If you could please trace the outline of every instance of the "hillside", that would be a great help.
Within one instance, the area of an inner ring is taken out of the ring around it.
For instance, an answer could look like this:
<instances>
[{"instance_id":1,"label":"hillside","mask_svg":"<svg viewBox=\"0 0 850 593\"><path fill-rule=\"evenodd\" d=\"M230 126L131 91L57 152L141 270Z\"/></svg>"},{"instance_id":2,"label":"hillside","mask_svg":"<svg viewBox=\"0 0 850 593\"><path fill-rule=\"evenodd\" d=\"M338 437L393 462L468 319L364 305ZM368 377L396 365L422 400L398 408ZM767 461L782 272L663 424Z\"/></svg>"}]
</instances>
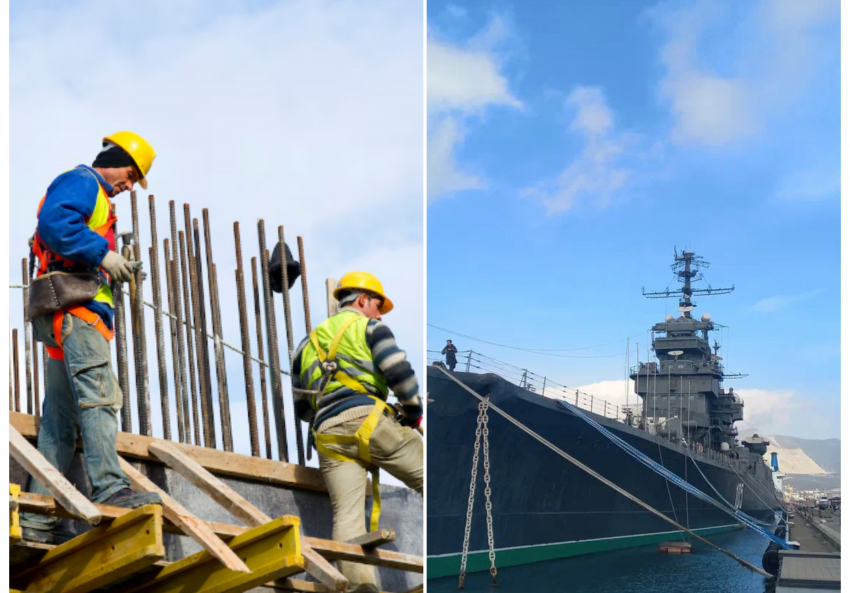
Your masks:
<instances>
[{"instance_id":1,"label":"hillside","mask_svg":"<svg viewBox=\"0 0 850 593\"><path fill-rule=\"evenodd\" d=\"M755 432L771 441L765 458L769 463L772 451L778 453L780 470L788 474L821 475L832 473L840 474L840 439L803 439L796 437L781 435L765 435L757 428L740 429L740 439L744 440Z\"/></svg>"}]
</instances>

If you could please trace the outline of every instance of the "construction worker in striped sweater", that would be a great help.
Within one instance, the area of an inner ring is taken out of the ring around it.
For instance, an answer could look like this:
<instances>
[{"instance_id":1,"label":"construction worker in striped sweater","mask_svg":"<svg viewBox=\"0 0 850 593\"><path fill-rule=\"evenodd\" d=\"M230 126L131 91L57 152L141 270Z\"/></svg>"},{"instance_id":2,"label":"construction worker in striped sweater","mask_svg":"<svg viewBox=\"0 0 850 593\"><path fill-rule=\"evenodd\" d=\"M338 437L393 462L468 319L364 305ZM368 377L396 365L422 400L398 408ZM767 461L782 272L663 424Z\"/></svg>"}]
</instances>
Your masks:
<instances>
[{"instance_id":1,"label":"construction worker in striped sweater","mask_svg":"<svg viewBox=\"0 0 850 593\"><path fill-rule=\"evenodd\" d=\"M69 468L81 433L85 465L92 491L92 502L131 508L162 502L157 494L132 492L128 478L120 467L115 445L118 427L117 412L122 407L123 397L112 369L109 342L112 338L113 302L109 281L129 282L139 263L129 262L116 251L115 216L109 199L132 188L136 182L147 189L146 177L156 154L151 145L137 134L124 131L103 138L103 147L91 166L80 165L60 175L51 183L39 207L37 229L30 246L39 263L37 278L30 289L30 311L34 310L35 283L53 281L42 277L48 274L81 274L93 279L96 293L93 299L70 303L32 320L35 338L45 344L48 352L46 390L38 437L38 451L63 474ZM24 539L45 543L59 543L73 536L71 532L58 530L58 518L32 514L22 514L21 523ZM27 491L49 496L49 490L31 478Z\"/></svg>"},{"instance_id":2,"label":"construction worker in striped sweater","mask_svg":"<svg viewBox=\"0 0 850 593\"><path fill-rule=\"evenodd\" d=\"M365 508L367 471L372 471L373 501L370 530L377 530L380 511L378 470L382 468L422 495L423 484L423 440L415 431L421 421L423 412L417 380L404 352L397 346L393 333L380 319L394 307L377 278L365 272L349 272L342 277L333 293L340 306L339 312L322 323L300 344L294 355L292 369L296 413L301 420L311 424L311 441L318 449L320 466L330 495L334 515L333 540L346 541L366 534ZM341 561L338 566L350 583L349 591L360 593L378 593L374 567ZM396 410L386 402L390 388L401 405L403 412L396 419Z\"/></svg>"}]
</instances>

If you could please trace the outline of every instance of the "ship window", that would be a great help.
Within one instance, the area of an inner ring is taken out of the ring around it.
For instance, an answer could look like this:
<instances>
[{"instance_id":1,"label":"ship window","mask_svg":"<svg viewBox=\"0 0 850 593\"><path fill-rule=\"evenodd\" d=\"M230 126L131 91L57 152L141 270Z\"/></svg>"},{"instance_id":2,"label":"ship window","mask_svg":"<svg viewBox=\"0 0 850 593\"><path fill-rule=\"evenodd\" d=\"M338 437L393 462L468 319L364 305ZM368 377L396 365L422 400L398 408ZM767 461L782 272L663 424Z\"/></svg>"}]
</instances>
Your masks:
<instances>
[{"instance_id":1,"label":"ship window","mask_svg":"<svg viewBox=\"0 0 850 593\"><path fill-rule=\"evenodd\" d=\"M684 369L684 364L679 364L678 363L677 368L682 369Z\"/></svg>"}]
</instances>

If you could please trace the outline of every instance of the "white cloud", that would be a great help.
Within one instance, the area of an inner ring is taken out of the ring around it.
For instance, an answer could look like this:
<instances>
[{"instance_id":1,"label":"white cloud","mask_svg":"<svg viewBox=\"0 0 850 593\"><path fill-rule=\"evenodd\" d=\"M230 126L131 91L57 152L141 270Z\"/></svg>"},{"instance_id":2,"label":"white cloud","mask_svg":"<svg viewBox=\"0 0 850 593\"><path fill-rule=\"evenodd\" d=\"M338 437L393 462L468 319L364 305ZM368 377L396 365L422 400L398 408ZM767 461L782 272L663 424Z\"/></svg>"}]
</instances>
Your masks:
<instances>
[{"instance_id":1,"label":"white cloud","mask_svg":"<svg viewBox=\"0 0 850 593\"><path fill-rule=\"evenodd\" d=\"M55 175L80 163L91 163L105 134L124 129L135 130L150 139L159 154L149 176L150 191L157 196L159 240L169 236L167 202L175 199L182 230L182 203L189 203L196 218L209 207L221 296L225 340L240 344L234 275L233 221L241 221L244 258L250 284L250 256L257 255L256 219L265 218L268 249L277 243L277 225L284 224L288 243L294 248L297 235L304 237L314 326L325 318L325 279L352 269L369 269L380 277L397 307L386 319L422 377L423 280L422 191L423 174L423 55L421 6L393 0L264 3L259 10L248 4L206 1L125 3L117 13L107 1L86 0L67 6L61 3L37 9L24 4L13 14L10 51L11 162L9 232L12 281L17 280L39 199ZM230 399L235 404L245 399L240 358L231 352L228 356ZM294 342L305 334L300 288L292 290ZM123 194L115 199L121 231L130 229L129 195ZM286 332L278 294L276 304L282 364L286 365ZM146 194L139 193L141 234L150 245ZM156 377L152 317L148 324L152 388ZM20 296L12 294L12 325L20 327ZM246 450L245 431L235 436L238 450ZM143 35L125 34L127 26Z\"/></svg>"},{"instance_id":2,"label":"white cloud","mask_svg":"<svg viewBox=\"0 0 850 593\"><path fill-rule=\"evenodd\" d=\"M817 47L821 25L837 22L839 0L817 0L809 2L763 0L742 13L731 11L729 5L707 0L673 11L662 5L648 12L650 17L661 26L668 38L660 55L666 72L659 89L661 98L670 105L675 119L672 138L676 143L719 146L760 135L769 125L771 120L797 99L808 86L819 62L825 62L823 50ZM722 67L710 64L706 57L712 49L723 55ZM714 25L725 24L725 37L712 37ZM729 24L730 13L737 20Z\"/></svg>"},{"instance_id":3,"label":"white cloud","mask_svg":"<svg viewBox=\"0 0 850 593\"><path fill-rule=\"evenodd\" d=\"M635 172L628 163L635 158L633 150L642 140L640 136L627 132L618 132L615 125L614 114L608 105L602 88L579 86L572 91L565 102L566 108L574 114L569 128L583 138L584 147L555 180L544 180L524 190L523 195L539 200L550 214L566 212L574 208L582 201L592 200L597 207L608 207L616 191L623 189Z\"/></svg>"},{"instance_id":4,"label":"white cloud","mask_svg":"<svg viewBox=\"0 0 850 593\"><path fill-rule=\"evenodd\" d=\"M497 48L512 33L507 19L499 15L492 15L487 25L465 43L452 43L432 37L428 41L428 193L429 201L461 191L486 187L486 180L465 170L456 157L457 148L461 145L467 130L473 123L483 117L488 109L495 107L522 108L522 102L511 92Z\"/></svg>"},{"instance_id":5,"label":"white cloud","mask_svg":"<svg viewBox=\"0 0 850 593\"><path fill-rule=\"evenodd\" d=\"M817 290L795 295L776 295L762 299L756 303L751 308L752 311L760 313L768 313L778 311L792 306L796 304L813 298L820 294L821 290Z\"/></svg>"},{"instance_id":6,"label":"white cloud","mask_svg":"<svg viewBox=\"0 0 850 593\"><path fill-rule=\"evenodd\" d=\"M774 194L775 199L785 201L815 201L840 195L841 178L840 171L840 163L831 164L825 163L790 171L780 182Z\"/></svg>"},{"instance_id":7,"label":"white cloud","mask_svg":"<svg viewBox=\"0 0 850 593\"><path fill-rule=\"evenodd\" d=\"M452 192L474 189L481 189L486 187L486 182L479 177L467 172L461 171L455 157L455 149L462 143L464 135L463 125L456 117L446 116L432 121L428 144L428 192L430 201L441 195Z\"/></svg>"}]
</instances>

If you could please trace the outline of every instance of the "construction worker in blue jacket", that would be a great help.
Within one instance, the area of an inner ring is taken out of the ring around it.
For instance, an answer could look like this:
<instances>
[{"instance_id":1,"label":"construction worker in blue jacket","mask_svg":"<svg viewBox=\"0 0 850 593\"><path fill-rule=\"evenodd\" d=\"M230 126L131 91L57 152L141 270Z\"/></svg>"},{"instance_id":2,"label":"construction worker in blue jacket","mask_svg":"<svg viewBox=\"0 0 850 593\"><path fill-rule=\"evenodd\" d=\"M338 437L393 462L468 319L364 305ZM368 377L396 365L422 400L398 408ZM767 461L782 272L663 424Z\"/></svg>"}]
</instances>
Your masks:
<instances>
[{"instance_id":1,"label":"construction worker in blue jacket","mask_svg":"<svg viewBox=\"0 0 850 593\"><path fill-rule=\"evenodd\" d=\"M300 344L293 358L292 371L296 413L302 421L310 422L312 439L319 453L319 464L330 496L334 517L333 540L347 541L366 534L365 508L367 471L372 471L373 501L370 528L376 531L380 514L379 467L421 494L423 486L423 440L414 431L420 424L423 412L417 379L404 351L399 348L391 331L381 318L394 308L378 279L367 272L350 272L340 279L334 292L340 311L322 323ZM349 591L356 593L378 593L374 567L340 560L339 569L350 582ZM386 401L391 388L403 412L397 420L395 410Z\"/></svg>"},{"instance_id":2,"label":"construction worker in blue jacket","mask_svg":"<svg viewBox=\"0 0 850 593\"><path fill-rule=\"evenodd\" d=\"M91 500L96 503L132 508L161 502L157 493L133 493L128 476L121 470L115 445L118 427L117 413L123 404L123 397L112 369L109 343L112 338L113 304L110 281L129 282L140 262L129 262L116 251L115 216L110 199L138 184L147 189L147 176L156 154L150 144L138 134L124 131L103 138L103 147L91 166L80 165L59 175L50 185L38 208L36 231L31 244L33 253L38 259L38 277L53 272L85 272L97 275L102 282L94 298L32 320L35 338L45 344L48 354L46 391L38 438L38 451L62 473L68 471L81 433L85 465L91 487ZM58 518L22 513L21 520L24 539L46 543L59 543L71 537L71 533L57 530ZM49 490L31 478L28 491L48 496Z\"/></svg>"}]
</instances>

